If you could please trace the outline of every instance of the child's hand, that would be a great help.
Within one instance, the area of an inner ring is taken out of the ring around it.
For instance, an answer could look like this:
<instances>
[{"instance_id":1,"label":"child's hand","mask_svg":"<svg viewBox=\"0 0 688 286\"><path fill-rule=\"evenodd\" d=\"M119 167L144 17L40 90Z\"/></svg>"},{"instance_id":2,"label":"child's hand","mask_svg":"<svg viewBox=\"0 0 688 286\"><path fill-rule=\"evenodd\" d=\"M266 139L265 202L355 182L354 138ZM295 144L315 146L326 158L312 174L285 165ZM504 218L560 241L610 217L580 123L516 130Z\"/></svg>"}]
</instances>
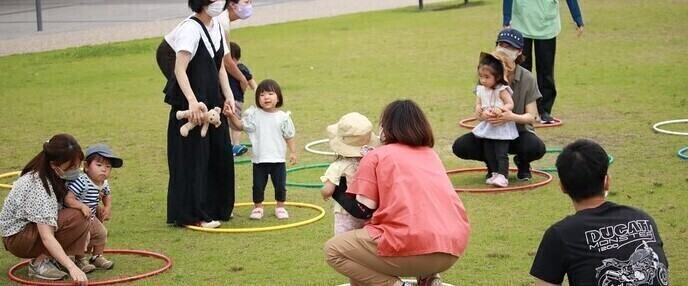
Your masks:
<instances>
[{"instance_id":1,"label":"child's hand","mask_svg":"<svg viewBox=\"0 0 688 286\"><path fill-rule=\"evenodd\" d=\"M502 114L502 110L498 108L494 108L493 107L492 112L496 117L500 117Z\"/></svg>"},{"instance_id":2,"label":"child's hand","mask_svg":"<svg viewBox=\"0 0 688 286\"><path fill-rule=\"evenodd\" d=\"M324 201L328 201L331 197L334 192L334 188L330 190L326 190L324 187L322 190L321 188L321 195Z\"/></svg>"},{"instance_id":3,"label":"child's hand","mask_svg":"<svg viewBox=\"0 0 688 286\"><path fill-rule=\"evenodd\" d=\"M111 212L111 208L109 207L104 207L102 208L98 208L98 217L101 221L108 221L110 220Z\"/></svg>"},{"instance_id":4,"label":"child's hand","mask_svg":"<svg viewBox=\"0 0 688 286\"><path fill-rule=\"evenodd\" d=\"M81 209L82 213L84 216L84 217L88 219L90 217L91 213L90 208L88 206L84 205L82 205Z\"/></svg>"},{"instance_id":5,"label":"child's hand","mask_svg":"<svg viewBox=\"0 0 688 286\"><path fill-rule=\"evenodd\" d=\"M483 111L482 107L479 105L475 105L475 115L477 118L481 118Z\"/></svg>"},{"instance_id":6,"label":"child's hand","mask_svg":"<svg viewBox=\"0 0 688 286\"><path fill-rule=\"evenodd\" d=\"M297 158L296 154L292 152L292 154L291 152L289 156L289 160L291 164L291 165L295 165L297 161Z\"/></svg>"}]
</instances>

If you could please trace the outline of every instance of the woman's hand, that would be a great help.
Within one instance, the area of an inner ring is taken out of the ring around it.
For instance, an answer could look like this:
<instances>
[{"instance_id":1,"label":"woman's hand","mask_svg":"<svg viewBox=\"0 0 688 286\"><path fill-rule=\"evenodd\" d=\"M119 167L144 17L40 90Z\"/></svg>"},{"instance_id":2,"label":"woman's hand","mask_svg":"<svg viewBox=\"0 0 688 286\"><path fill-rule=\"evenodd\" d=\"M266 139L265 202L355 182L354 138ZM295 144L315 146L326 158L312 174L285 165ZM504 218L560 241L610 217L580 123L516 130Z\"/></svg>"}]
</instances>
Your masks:
<instances>
[{"instance_id":1,"label":"woman's hand","mask_svg":"<svg viewBox=\"0 0 688 286\"><path fill-rule=\"evenodd\" d=\"M72 279L80 285L87 285L88 283L88 279L85 273L75 265L75 266L68 269L70 275Z\"/></svg>"},{"instance_id":2,"label":"woman's hand","mask_svg":"<svg viewBox=\"0 0 688 286\"><path fill-rule=\"evenodd\" d=\"M205 104L201 102L201 103L195 101L189 103L189 110L191 114L188 120L192 123L196 125L201 125L203 122L204 117L205 119L205 114L208 110Z\"/></svg>"},{"instance_id":3,"label":"woman's hand","mask_svg":"<svg viewBox=\"0 0 688 286\"><path fill-rule=\"evenodd\" d=\"M500 125L510 121L512 121L511 117L513 114L510 110L506 109L503 109L500 116L496 116L490 117L486 119L490 124L496 125Z\"/></svg>"}]
</instances>

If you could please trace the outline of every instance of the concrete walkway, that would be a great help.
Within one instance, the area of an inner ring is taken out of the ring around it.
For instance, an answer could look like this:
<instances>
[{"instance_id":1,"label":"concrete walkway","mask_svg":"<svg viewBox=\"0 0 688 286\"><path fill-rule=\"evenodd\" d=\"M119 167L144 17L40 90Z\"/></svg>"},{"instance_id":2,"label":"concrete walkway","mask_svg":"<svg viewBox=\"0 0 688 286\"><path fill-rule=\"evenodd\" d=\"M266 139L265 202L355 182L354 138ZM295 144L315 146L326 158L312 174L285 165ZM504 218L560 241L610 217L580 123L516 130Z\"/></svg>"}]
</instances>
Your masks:
<instances>
[{"instance_id":1,"label":"concrete walkway","mask_svg":"<svg viewBox=\"0 0 688 286\"><path fill-rule=\"evenodd\" d=\"M156 37L160 37L167 33L185 17L192 14L184 1L172 0L41 0L42 9L43 31L37 32L35 1L25 0L1 0L0 5L0 56L54 50L93 44L98 44ZM240 20L232 23L232 29L250 26L256 26L300 20L328 17L338 15L389 9L410 6L418 7L418 0L254 0L254 16L244 21ZM424 0L424 3L432 3L446 0Z\"/></svg>"}]
</instances>

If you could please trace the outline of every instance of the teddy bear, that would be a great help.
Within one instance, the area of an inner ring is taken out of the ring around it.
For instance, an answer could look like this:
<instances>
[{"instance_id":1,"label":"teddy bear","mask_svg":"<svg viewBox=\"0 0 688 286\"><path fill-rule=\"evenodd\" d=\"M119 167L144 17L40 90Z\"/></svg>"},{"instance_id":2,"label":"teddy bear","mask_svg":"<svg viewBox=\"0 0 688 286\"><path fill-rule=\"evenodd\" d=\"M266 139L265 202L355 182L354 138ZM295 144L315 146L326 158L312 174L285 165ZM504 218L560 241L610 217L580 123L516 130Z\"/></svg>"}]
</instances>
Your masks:
<instances>
[{"instance_id":1,"label":"teddy bear","mask_svg":"<svg viewBox=\"0 0 688 286\"><path fill-rule=\"evenodd\" d=\"M220 117L221 109L218 107L216 107L206 112L203 122L200 134L201 134L201 137L205 137L209 126L209 124L213 124L217 129L221 124ZM189 121L180 127L180 132L183 137L187 137L190 130L192 130L197 125ZM188 109L183 111L177 111L176 118L179 120L188 118L191 113Z\"/></svg>"}]
</instances>

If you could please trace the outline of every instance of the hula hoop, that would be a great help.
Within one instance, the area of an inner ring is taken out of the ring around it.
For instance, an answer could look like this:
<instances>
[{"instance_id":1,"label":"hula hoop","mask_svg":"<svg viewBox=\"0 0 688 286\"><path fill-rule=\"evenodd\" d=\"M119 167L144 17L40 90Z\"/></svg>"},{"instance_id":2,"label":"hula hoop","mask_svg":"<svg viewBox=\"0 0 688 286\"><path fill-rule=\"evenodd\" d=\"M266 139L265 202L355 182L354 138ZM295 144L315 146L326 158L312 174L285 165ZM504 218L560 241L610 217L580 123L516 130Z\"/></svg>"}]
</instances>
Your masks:
<instances>
[{"instance_id":1,"label":"hula hoop","mask_svg":"<svg viewBox=\"0 0 688 286\"><path fill-rule=\"evenodd\" d=\"M554 127L559 126L563 124L563 120L557 118L553 118L553 122L554 123L548 124L537 123L533 125L535 128L539 128ZM467 123L475 121L478 119L475 117L469 117L469 118L459 121L459 125L464 128L470 129L474 129L472 128L476 127Z\"/></svg>"},{"instance_id":2,"label":"hula hoop","mask_svg":"<svg viewBox=\"0 0 688 286\"><path fill-rule=\"evenodd\" d=\"M527 185L502 188L484 188L480 189L474 188L475 189L467 188L455 188L455 191L459 192L478 193L497 193L502 192L523 190L530 189L545 185L551 182L553 178L550 174L542 171L536 170L531 170L532 173L539 175L547 179L544 181L535 183ZM469 172L487 171L487 167L478 167L474 168L466 168L451 170L447 171L447 175ZM509 171L517 171L517 168L510 168Z\"/></svg>"},{"instance_id":3,"label":"hula hoop","mask_svg":"<svg viewBox=\"0 0 688 286\"><path fill-rule=\"evenodd\" d=\"M556 167L547 167L543 168L538 168L537 170L545 172L549 172L549 173L553 172L557 172L557 171ZM560 153L564 150L560 148L553 148L552 149L548 149L547 148L546 153ZM614 157L608 154L608 164L611 165L614 161Z\"/></svg>"},{"instance_id":4,"label":"hula hoop","mask_svg":"<svg viewBox=\"0 0 688 286\"><path fill-rule=\"evenodd\" d=\"M688 159L688 154L685 153L688 153L688 147L685 147L681 149L678 152L678 156L683 159Z\"/></svg>"},{"instance_id":5,"label":"hula hoop","mask_svg":"<svg viewBox=\"0 0 688 286\"><path fill-rule=\"evenodd\" d=\"M287 173L307 169L311 169L324 167L328 167L331 163L317 163L319 164L315 164L298 167L292 168L286 170ZM322 188L324 184L320 183L296 183L287 181L286 184L288 186L293 186L309 188Z\"/></svg>"},{"instance_id":6,"label":"hula hoop","mask_svg":"<svg viewBox=\"0 0 688 286\"><path fill-rule=\"evenodd\" d=\"M0 174L0 179L16 176L18 177L21 173L21 171L13 171L15 172L10 172L2 174ZM13 185L9 184L1 184L0 182L0 188L12 189Z\"/></svg>"},{"instance_id":7,"label":"hula hoop","mask_svg":"<svg viewBox=\"0 0 688 286\"><path fill-rule=\"evenodd\" d=\"M688 132L680 132L665 130L658 127L661 126L676 123L687 123L688 119L678 119L676 120L669 120L660 122L653 125L653 129L658 132L661 133L669 134L674 135L681 135L688 136Z\"/></svg>"},{"instance_id":8,"label":"hula hoop","mask_svg":"<svg viewBox=\"0 0 688 286\"><path fill-rule=\"evenodd\" d=\"M110 280L98 281L89 281L87 285L109 285L134 281L153 276L166 271L172 266L172 260L166 256L162 254L147 251L137 250L113 249L106 249L103 253L124 254L128 254L146 256L156 258L165 261L166 264L161 268L150 272L134 276ZM29 261L27 260L15 265L8 270L8 277L13 281L27 285L75 285L75 282L53 282L55 281L46 282L31 280L25 280L14 275L14 272L19 268L28 265Z\"/></svg>"},{"instance_id":9,"label":"hula hoop","mask_svg":"<svg viewBox=\"0 0 688 286\"><path fill-rule=\"evenodd\" d=\"M234 233L257 232L286 229L300 226L315 222L325 216L326 212L323 208L316 205L306 203L290 202L285 202L285 205L292 206L309 208L314 209L320 211L319 215L313 218L306 220L298 222L282 225L265 227L243 228L205 228L194 226L187 225L186 228L193 229L191 230L215 233ZM254 205L251 201L246 203L238 203L234 205L235 207L246 206L250 206ZM276 205L276 202L264 202L263 205Z\"/></svg>"},{"instance_id":10,"label":"hula hoop","mask_svg":"<svg viewBox=\"0 0 688 286\"><path fill-rule=\"evenodd\" d=\"M305 150L312 153L320 155L333 156L337 155L335 154L337 153L330 151L320 151L312 149L311 147L315 145L329 142L329 139L320 139L322 140L317 140L309 143L305 145Z\"/></svg>"}]
</instances>

